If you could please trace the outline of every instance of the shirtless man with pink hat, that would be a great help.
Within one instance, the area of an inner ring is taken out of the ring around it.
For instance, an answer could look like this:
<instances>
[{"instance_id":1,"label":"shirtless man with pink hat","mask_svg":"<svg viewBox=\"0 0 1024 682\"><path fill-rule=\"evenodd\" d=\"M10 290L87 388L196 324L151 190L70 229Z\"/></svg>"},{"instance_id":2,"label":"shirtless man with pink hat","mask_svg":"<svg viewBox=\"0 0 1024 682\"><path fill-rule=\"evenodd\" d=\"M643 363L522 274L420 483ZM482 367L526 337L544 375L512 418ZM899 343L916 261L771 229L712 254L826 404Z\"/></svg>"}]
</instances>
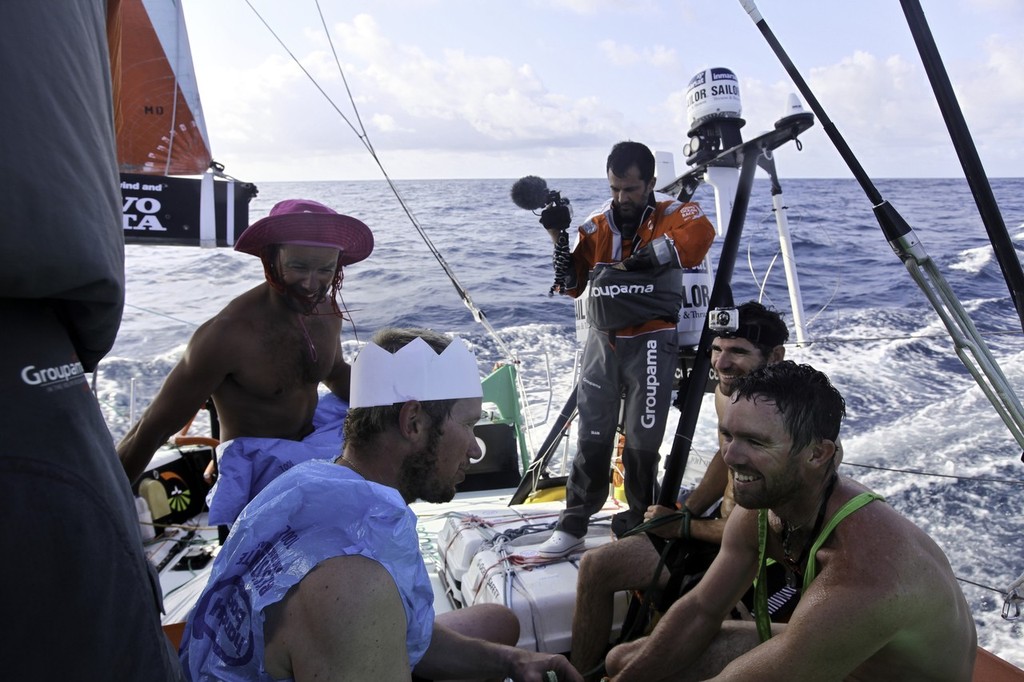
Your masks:
<instances>
[{"instance_id":1,"label":"shirtless man with pink hat","mask_svg":"<svg viewBox=\"0 0 1024 682\"><path fill-rule=\"evenodd\" d=\"M211 396L219 417L221 443L244 436L299 441L314 432L313 417L319 400L318 387L322 381L341 401L348 402L350 367L343 358L340 341L342 315L336 299L343 277L343 267L364 260L373 250L373 235L364 223L311 200L295 199L278 202L267 216L255 222L241 234L234 249L261 258L267 280L232 300L222 311L196 329L183 355L148 408L116 448L131 482L141 476L156 450L190 421Z\"/></svg>"}]
</instances>

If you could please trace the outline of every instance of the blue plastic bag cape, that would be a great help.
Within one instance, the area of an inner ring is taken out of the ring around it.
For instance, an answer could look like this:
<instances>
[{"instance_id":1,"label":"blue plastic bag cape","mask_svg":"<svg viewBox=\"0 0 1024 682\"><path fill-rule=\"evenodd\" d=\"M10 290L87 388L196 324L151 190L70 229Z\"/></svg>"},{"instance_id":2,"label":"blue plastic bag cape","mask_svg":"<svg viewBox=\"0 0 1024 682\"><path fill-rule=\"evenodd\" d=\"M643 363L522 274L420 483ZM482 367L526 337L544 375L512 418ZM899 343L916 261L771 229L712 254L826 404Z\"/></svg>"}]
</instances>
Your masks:
<instances>
[{"instance_id":1,"label":"blue plastic bag cape","mask_svg":"<svg viewBox=\"0 0 1024 682\"><path fill-rule=\"evenodd\" d=\"M331 392L321 397L313 418L314 432L301 441L283 439L243 437L224 442L218 448L218 480L207 496L209 510L208 521L214 525L231 525L249 502L275 478L297 464L316 459L332 461L341 454L343 443L343 425L348 405Z\"/></svg>"},{"instance_id":2,"label":"blue plastic bag cape","mask_svg":"<svg viewBox=\"0 0 1024 682\"><path fill-rule=\"evenodd\" d=\"M215 562L210 580L189 617L181 644L181 659L191 680L271 680L263 669L265 608L279 601L320 562L333 557L361 555L379 562L391 574L400 593L407 619L406 635L410 669L419 661L429 644L434 618L432 588L419 549L415 515L395 489L369 482L348 468L320 460L299 464L273 481L244 509ZM352 614L354 620L366 614Z\"/></svg>"}]
</instances>

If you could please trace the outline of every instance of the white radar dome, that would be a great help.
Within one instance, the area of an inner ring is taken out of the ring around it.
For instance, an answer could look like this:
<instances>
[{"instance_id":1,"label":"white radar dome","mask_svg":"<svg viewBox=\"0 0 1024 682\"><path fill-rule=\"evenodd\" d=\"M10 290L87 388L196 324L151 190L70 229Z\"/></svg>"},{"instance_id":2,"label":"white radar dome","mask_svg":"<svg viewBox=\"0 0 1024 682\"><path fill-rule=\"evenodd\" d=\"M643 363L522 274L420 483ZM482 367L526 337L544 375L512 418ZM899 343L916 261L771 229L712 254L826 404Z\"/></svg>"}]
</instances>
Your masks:
<instances>
[{"instance_id":1,"label":"white radar dome","mask_svg":"<svg viewBox=\"0 0 1024 682\"><path fill-rule=\"evenodd\" d=\"M687 119L691 134L699 127L711 119L720 118L739 119L742 126L740 93L737 76L730 70L719 66L697 73L689 82L687 92Z\"/></svg>"}]
</instances>

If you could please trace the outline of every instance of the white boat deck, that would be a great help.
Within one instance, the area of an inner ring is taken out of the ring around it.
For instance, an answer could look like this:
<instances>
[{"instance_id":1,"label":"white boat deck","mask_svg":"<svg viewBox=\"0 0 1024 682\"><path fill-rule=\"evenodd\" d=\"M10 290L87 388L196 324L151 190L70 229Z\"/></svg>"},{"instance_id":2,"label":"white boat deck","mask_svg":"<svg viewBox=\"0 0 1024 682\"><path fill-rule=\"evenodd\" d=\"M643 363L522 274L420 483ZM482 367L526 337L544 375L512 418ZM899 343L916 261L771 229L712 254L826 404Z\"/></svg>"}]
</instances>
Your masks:
<instances>
[{"instance_id":1,"label":"white boat deck","mask_svg":"<svg viewBox=\"0 0 1024 682\"><path fill-rule=\"evenodd\" d=\"M166 625L185 621L189 612L198 599L209 578L213 560L220 548L217 528L207 525L207 516L205 512L193 519L193 523L167 529L163 535L145 544L147 555L158 571L164 598L164 614L161 622Z\"/></svg>"},{"instance_id":2,"label":"white boat deck","mask_svg":"<svg viewBox=\"0 0 1024 682\"><path fill-rule=\"evenodd\" d=\"M419 518L418 530L424 559L434 589L436 613L442 613L477 603L501 603L518 614L522 628L519 646L540 651L565 652L569 649L578 565L581 553L611 541L610 517L622 508L612 499L594 519L582 550L556 562L539 558L535 548L549 536L564 501L507 506L514 490L459 493L453 501L444 504L414 503L412 508ZM194 519L194 525L175 526L146 545L147 553L158 570L164 595L164 625L184 622L208 581L214 558L220 549L217 528L208 526L205 512ZM622 593L616 602L615 621L616 631L625 613L625 597Z\"/></svg>"}]
</instances>

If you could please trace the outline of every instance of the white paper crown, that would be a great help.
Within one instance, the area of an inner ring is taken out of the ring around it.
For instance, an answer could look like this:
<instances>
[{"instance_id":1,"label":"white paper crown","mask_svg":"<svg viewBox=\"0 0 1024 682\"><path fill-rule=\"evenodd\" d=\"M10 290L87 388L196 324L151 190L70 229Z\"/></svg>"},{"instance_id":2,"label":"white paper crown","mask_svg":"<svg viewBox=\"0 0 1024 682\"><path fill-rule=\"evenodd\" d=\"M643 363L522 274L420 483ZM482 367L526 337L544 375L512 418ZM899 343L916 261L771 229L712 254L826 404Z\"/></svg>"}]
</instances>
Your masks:
<instances>
[{"instance_id":1,"label":"white paper crown","mask_svg":"<svg viewBox=\"0 0 1024 682\"><path fill-rule=\"evenodd\" d=\"M370 342L360 351L352 366L349 408L355 408L388 405L414 400L423 401L482 397L481 380L475 356L460 338L455 338L440 355L422 338L416 338L393 354Z\"/></svg>"}]
</instances>

